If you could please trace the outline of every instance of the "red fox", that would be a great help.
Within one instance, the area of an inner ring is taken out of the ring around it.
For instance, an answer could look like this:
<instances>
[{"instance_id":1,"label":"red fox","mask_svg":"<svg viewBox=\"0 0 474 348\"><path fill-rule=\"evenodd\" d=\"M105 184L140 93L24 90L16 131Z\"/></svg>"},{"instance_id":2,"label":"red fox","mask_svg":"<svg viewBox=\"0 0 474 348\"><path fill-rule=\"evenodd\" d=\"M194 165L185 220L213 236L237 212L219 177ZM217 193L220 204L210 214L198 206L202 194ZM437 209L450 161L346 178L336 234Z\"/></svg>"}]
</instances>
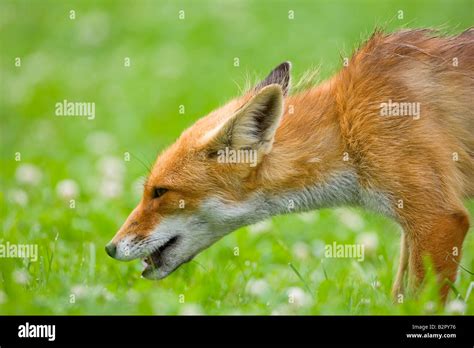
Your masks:
<instances>
[{"instance_id":1,"label":"red fox","mask_svg":"<svg viewBox=\"0 0 474 348\"><path fill-rule=\"evenodd\" d=\"M404 276L409 271L409 288L416 288L425 275L424 258L429 257L440 280L441 298L445 299L449 289L447 280L454 281L464 239L469 228L469 217L462 200L474 197L474 28L456 36L446 37L429 30L409 30L388 34L376 31L335 76L318 86L290 96L290 62L283 62L255 87L199 120L182 134L178 140L159 156L146 182L142 199L106 248L108 254L118 260L144 259L146 265L142 275L150 279L161 279L227 234L238 228L276 215L344 205L358 205L392 218L403 228L399 268L392 292L394 296L404 292Z\"/></svg>"}]
</instances>

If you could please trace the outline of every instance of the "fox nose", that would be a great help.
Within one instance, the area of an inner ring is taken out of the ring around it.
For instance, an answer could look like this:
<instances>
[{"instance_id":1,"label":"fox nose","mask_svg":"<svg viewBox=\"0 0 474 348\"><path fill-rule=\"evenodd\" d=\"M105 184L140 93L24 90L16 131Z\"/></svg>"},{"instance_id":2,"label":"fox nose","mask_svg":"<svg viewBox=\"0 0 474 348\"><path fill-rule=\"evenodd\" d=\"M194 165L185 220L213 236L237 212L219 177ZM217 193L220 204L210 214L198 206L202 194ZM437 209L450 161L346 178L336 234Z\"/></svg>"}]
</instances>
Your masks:
<instances>
[{"instance_id":1,"label":"fox nose","mask_svg":"<svg viewBox=\"0 0 474 348\"><path fill-rule=\"evenodd\" d=\"M114 258L116 254L117 248L116 244L115 244L111 242L105 246L105 250L108 255L113 258Z\"/></svg>"}]
</instances>

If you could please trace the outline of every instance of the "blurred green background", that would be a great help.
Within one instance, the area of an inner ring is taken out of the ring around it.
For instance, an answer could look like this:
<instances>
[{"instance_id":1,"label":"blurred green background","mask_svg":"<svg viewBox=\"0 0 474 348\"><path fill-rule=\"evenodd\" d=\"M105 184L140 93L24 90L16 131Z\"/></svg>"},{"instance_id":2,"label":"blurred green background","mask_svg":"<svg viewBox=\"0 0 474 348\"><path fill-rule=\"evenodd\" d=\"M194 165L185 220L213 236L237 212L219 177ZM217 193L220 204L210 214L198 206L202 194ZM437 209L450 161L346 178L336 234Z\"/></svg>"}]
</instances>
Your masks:
<instances>
[{"instance_id":1,"label":"blurred green background","mask_svg":"<svg viewBox=\"0 0 474 348\"><path fill-rule=\"evenodd\" d=\"M375 314L474 313L474 293L464 302L473 275L461 270L445 310L437 303L434 282L432 278L417 301L408 299L401 304L391 304L390 289L397 268L400 228L390 220L356 209L343 208L274 218L231 234L161 282L140 279L141 262L120 263L108 257L103 249L140 198L145 166L153 162L158 152L177 138L183 129L211 110L237 94L247 78L263 77L275 66L286 59L292 61L296 78L312 67L320 66L320 79L326 78L341 68L341 57L347 56L378 26L390 31L400 28L435 27L453 34L473 25L474 2L469 0L405 1L151 1L147 0L89 1L22 1L0 0L1 144L1 243L39 244L38 262L16 259L0 259L0 314ZM342 243L365 243L366 255L364 263L348 259L323 259L324 245L335 241ZM64 100L96 103L96 119L55 116L55 104ZM474 237L470 232L465 243L462 265L474 271ZM180 104L185 106L185 114L179 112ZM75 208L70 208L70 199L75 199ZM21 66L15 66L16 58L21 58ZM123 66L128 57L131 66ZM130 152L130 162L123 159ZM467 206L474 213L474 203ZM234 67L235 57L241 64Z\"/></svg>"}]
</instances>

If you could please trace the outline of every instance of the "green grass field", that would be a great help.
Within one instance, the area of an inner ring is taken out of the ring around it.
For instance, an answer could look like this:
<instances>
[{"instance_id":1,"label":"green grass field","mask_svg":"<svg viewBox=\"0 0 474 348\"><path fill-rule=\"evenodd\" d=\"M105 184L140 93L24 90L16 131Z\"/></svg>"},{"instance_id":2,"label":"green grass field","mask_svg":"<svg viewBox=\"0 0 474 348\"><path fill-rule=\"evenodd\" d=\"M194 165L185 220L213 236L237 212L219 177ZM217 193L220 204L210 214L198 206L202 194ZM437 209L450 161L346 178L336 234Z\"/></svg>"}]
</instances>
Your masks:
<instances>
[{"instance_id":1,"label":"green grass field","mask_svg":"<svg viewBox=\"0 0 474 348\"><path fill-rule=\"evenodd\" d=\"M139 278L142 268L139 261L124 263L113 260L104 253L104 247L139 200L143 177L159 151L174 141L185 128L214 108L237 94L247 78L263 77L275 66L286 59L292 61L296 78L312 67L320 66L320 78L325 79L341 67L341 57L347 56L378 26L390 31L399 28L436 27L453 34L473 25L474 1L440 1L173 1L23 1L0 0L1 146L0 243L38 244L39 257L36 262L15 258L0 258L0 314L446 314L474 314L474 293L464 302L473 275L461 269L456 284L445 309L437 303L433 276L417 299L407 299L401 304L392 304L390 289L397 268L400 228L388 219L355 208L342 208L280 217L234 232L162 281L154 282ZM96 115L94 119L55 116L55 103L65 100L96 102ZM365 260L324 258L324 244L339 243L364 243ZM474 270L474 235L468 233L462 263L467 270ZM474 213L472 201L467 208Z\"/></svg>"}]
</instances>

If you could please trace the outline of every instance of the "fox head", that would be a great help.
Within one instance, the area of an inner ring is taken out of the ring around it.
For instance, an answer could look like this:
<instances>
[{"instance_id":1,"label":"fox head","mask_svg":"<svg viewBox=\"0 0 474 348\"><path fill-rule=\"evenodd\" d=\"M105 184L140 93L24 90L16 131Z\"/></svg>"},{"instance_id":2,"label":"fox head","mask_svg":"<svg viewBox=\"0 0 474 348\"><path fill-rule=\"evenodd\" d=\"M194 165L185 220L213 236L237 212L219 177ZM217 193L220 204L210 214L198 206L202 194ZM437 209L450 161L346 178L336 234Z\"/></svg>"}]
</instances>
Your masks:
<instances>
[{"instance_id":1,"label":"fox head","mask_svg":"<svg viewBox=\"0 0 474 348\"><path fill-rule=\"evenodd\" d=\"M290 79L290 63L286 62L276 67L265 79L248 92L202 118L181 134L179 139L158 157L144 186L143 197L106 248L107 254L118 260L129 260L141 258L145 261L144 277L150 279L161 279L227 234L238 228L255 222L271 215L271 208L261 194L258 181L260 164L271 151L276 131L283 113L284 99L288 92Z\"/></svg>"}]
</instances>

